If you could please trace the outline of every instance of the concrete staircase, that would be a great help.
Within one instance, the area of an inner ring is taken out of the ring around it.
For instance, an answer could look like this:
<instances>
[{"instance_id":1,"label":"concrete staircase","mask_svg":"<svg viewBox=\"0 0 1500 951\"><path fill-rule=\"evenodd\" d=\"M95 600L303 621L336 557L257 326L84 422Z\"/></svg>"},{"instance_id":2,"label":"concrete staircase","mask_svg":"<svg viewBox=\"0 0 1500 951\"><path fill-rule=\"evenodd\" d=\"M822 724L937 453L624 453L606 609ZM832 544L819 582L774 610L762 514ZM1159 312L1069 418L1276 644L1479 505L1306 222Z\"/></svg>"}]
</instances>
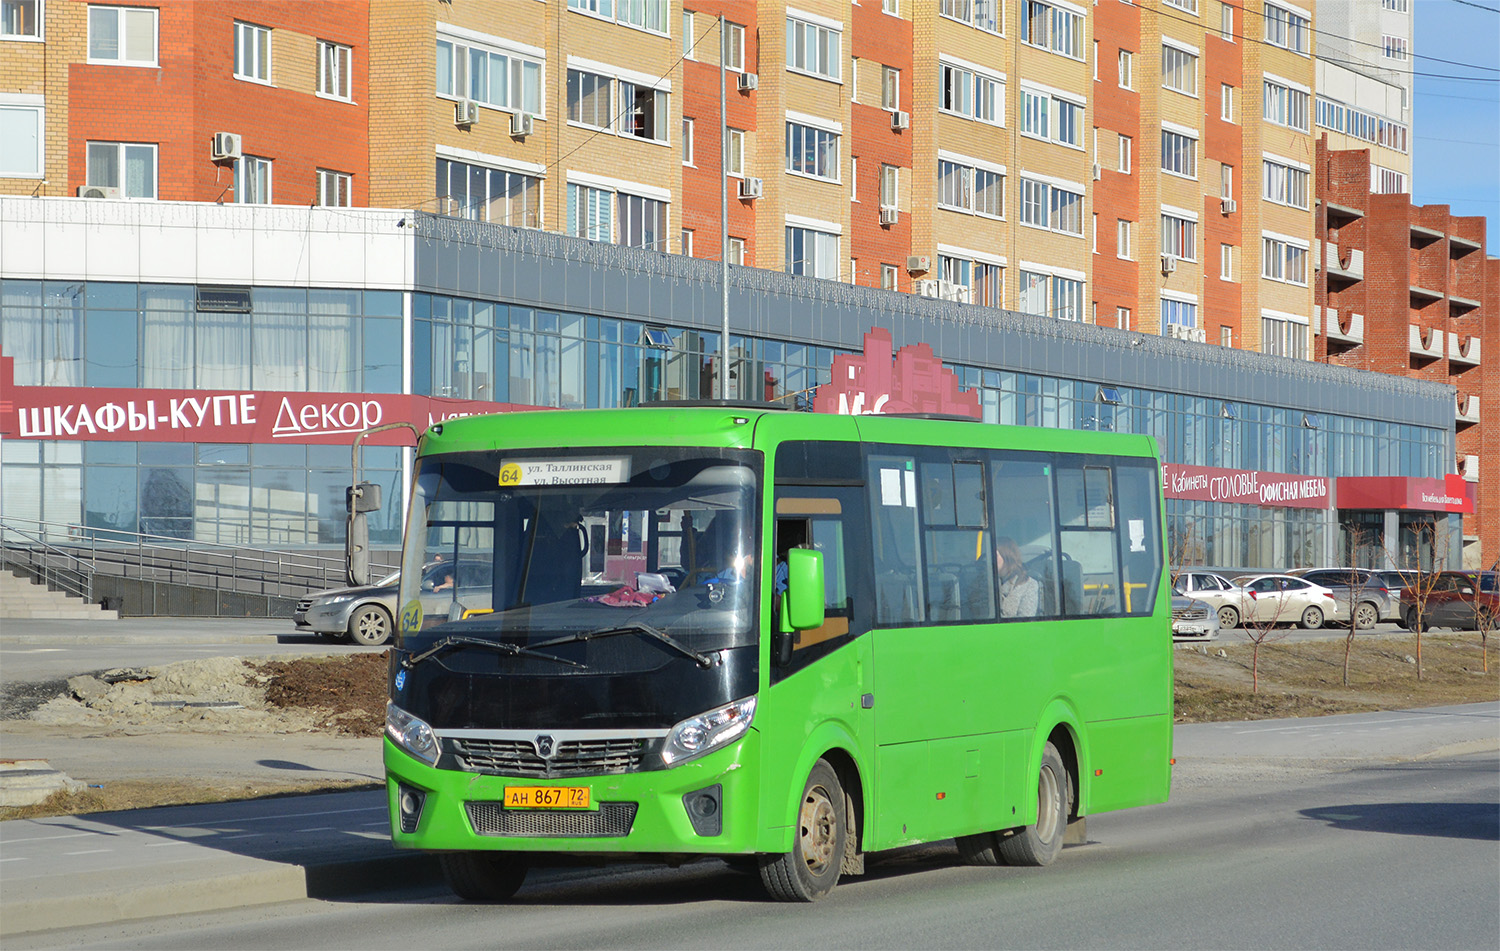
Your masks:
<instances>
[{"instance_id":1,"label":"concrete staircase","mask_svg":"<svg viewBox=\"0 0 1500 951\"><path fill-rule=\"evenodd\" d=\"M35 619L118 620L120 613L85 602L79 597L58 592L7 571L0 571L0 620Z\"/></svg>"}]
</instances>

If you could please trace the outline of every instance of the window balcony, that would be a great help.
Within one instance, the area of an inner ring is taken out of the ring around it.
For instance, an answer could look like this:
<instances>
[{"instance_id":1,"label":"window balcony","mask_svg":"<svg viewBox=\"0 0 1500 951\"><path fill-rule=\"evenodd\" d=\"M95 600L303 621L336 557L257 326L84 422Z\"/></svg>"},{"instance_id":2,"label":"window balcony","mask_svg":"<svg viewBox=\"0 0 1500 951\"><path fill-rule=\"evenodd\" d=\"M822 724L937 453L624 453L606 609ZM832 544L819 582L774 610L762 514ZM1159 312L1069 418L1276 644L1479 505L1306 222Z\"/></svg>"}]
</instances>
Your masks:
<instances>
[{"instance_id":1,"label":"window balcony","mask_svg":"<svg viewBox=\"0 0 1500 951\"><path fill-rule=\"evenodd\" d=\"M1335 308L1325 308L1324 313L1326 319L1324 332L1331 346L1335 342L1349 346L1363 344L1365 337L1363 314L1351 313L1342 316Z\"/></svg>"},{"instance_id":2,"label":"window balcony","mask_svg":"<svg viewBox=\"0 0 1500 951\"><path fill-rule=\"evenodd\" d=\"M1461 345L1459 334L1450 332L1447 336L1448 340L1447 352L1450 363L1468 366L1479 366L1481 361L1481 339L1478 335L1466 337Z\"/></svg>"},{"instance_id":3,"label":"window balcony","mask_svg":"<svg viewBox=\"0 0 1500 951\"><path fill-rule=\"evenodd\" d=\"M1481 246L1478 242L1455 236L1449 236L1449 251L1450 259L1457 259L1479 250Z\"/></svg>"},{"instance_id":4,"label":"window balcony","mask_svg":"<svg viewBox=\"0 0 1500 951\"><path fill-rule=\"evenodd\" d=\"M1461 297L1457 295L1448 294L1450 316L1458 317L1462 316L1482 306L1479 301L1467 298Z\"/></svg>"},{"instance_id":5,"label":"window balcony","mask_svg":"<svg viewBox=\"0 0 1500 951\"><path fill-rule=\"evenodd\" d=\"M1460 428L1479 423L1480 419L1480 399L1478 395L1457 395L1455 424Z\"/></svg>"},{"instance_id":6,"label":"window balcony","mask_svg":"<svg viewBox=\"0 0 1500 951\"><path fill-rule=\"evenodd\" d=\"M1423 328L1417 325L1409 325L1409 350L1412 357L1423 360L1433 360L1442 358L1445 354L1443 330L1436 328Z\"/></svg>"},{"instance_id":7,"label":"window balcony","mask_svg":"<svg viewBox=\"0 0 1500 951\"><path fill-rule=\"evenodd\" d=\"M1474 454L1459 456L1458 473L1467 481L1476 483L1479 479L1479 456Z\"/></svg>"}]
</instances>

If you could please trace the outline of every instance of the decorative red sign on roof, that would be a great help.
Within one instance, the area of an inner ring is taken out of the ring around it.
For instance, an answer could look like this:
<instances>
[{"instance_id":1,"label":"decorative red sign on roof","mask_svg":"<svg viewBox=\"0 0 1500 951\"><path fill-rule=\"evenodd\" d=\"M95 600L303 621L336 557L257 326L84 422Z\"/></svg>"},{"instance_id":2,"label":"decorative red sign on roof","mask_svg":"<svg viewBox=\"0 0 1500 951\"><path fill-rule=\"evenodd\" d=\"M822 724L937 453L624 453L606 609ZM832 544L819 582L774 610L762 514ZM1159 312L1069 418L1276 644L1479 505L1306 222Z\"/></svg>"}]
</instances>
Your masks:
<instances>
[{"instance_id":1,"label":"decorative red sign on roof","mask_svg":"<svg viewBox=\"0 0 1500 951\"><path fill-rule=\"evenodd\" d=\"M893 355L893 340L889 330L873 327L864 337L864 353L860 355L841 354L834 358L831 382L817 388L813 401L813 411L844 415L920 413L982 417L978 392L960 390L956 375L944 366L927 343L909 344Z\"/></svg>"}]
</instances>

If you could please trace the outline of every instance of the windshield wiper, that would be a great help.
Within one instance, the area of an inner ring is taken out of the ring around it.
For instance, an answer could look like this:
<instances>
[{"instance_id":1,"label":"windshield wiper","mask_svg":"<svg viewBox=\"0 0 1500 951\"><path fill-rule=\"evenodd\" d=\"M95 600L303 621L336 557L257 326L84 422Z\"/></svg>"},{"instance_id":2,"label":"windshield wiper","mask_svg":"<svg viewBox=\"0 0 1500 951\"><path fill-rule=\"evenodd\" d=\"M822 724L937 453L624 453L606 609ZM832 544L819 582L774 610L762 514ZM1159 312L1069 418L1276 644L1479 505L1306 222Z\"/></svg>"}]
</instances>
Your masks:
<instances>
[{"instance_id":1,"label":"windshield wiper","mask_svg":"<svg viewBox=\"0 0 1500 951\"><path fill-rule=\"evenodd\" d=\"M532 648L524 647L509 643L460 635L451 635L442 638L425 651L402 659L401 665L408 669L436 655L458 647L480 647L515 656L523 655L551 661L581 669L586 669L586 665L572 660L540 652ZM548 646L559 641L554 641L539 646Z\"/></svg>"},{"instance_id":2,"label":"windshield wiper","mask_svg":"<svg viewBox=\"0 0 1500 951\"><path fill-rule=\"evenodd\" d=\"M714 661L712 656L695 650L663 631L641 621L632 621L625 624L602 628L591 631L577 633L537 644L538 648L630 633L643 634L664 644L692 659L701 667L708 668L712 666Z\"/></svg>"}]
</instances>

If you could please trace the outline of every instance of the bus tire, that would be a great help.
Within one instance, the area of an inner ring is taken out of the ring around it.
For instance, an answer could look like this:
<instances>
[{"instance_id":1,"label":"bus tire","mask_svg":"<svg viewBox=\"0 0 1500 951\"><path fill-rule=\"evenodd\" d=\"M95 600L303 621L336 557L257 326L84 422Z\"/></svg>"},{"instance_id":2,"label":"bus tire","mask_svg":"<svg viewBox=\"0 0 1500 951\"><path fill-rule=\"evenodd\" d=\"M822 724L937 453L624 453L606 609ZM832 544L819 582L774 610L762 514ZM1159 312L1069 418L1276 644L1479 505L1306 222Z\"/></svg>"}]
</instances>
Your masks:
<instances>
[{"instance_id":1,"label":"bus tire","mask_svg":"<svg viewBox=\"0 0 1500 951\"><path fill-rule=\"evenodd\" d=\"M386 643L391 634L392 622L390 615L380 606L368 605L357 610L350 619L348 633L350 640L356 644L366 646L378 646Z\"/></svg>"},{"instance_id":2,"label":"bus tire","mask_svg":"<svg viewBox=\"0 0 1500 951\"><path fill-rule=\"evenodd\" d=\"M1005 864L1001 857L999 847L1000 835L994 832L986 832L956 837L955 841L963 864L972 866L993 867Z\"/></svg>"},{"instance_id":3,"label":"bus tire","mask_svg":"<svg viewBox=\"0 0 1500 951\"><path fill-rule=\"evenodd\" d=\"M444 877L451 890L463 900L498 902L510 900L523 883L527 870L524 860L512 853L500 852L457 852L440 854L439 858Z\"/></svg>"},{"instance_id":4,"label":"bus tire","mask_svg":"<svg viewBox=\"0 0 1500 951\"><path fill-rule=\"evenodd\" d=\"M798 811L798 828L791 853L760 856L760 876L765 889L773 900L809 902L823 898L830 893L840 877L848 828L845 806L846 798L836 773L826 761L820 759L813 767L806 782Z\"/></svg>"},{"instance_id":5,"label":"bus tire","mask_svg":"<svg viewBox=\"0 0 1500 951\"><path fill-rule=\"evenodd\" d=\"M1045 747L1038 774L1038 821L998 840L999 857L1007 864L1021 866L1047 866L1056 858L1062 847L1071 808L1071 785L1067 770L1055 746L1049 741Z\"/></svg>"}]
</instances>

